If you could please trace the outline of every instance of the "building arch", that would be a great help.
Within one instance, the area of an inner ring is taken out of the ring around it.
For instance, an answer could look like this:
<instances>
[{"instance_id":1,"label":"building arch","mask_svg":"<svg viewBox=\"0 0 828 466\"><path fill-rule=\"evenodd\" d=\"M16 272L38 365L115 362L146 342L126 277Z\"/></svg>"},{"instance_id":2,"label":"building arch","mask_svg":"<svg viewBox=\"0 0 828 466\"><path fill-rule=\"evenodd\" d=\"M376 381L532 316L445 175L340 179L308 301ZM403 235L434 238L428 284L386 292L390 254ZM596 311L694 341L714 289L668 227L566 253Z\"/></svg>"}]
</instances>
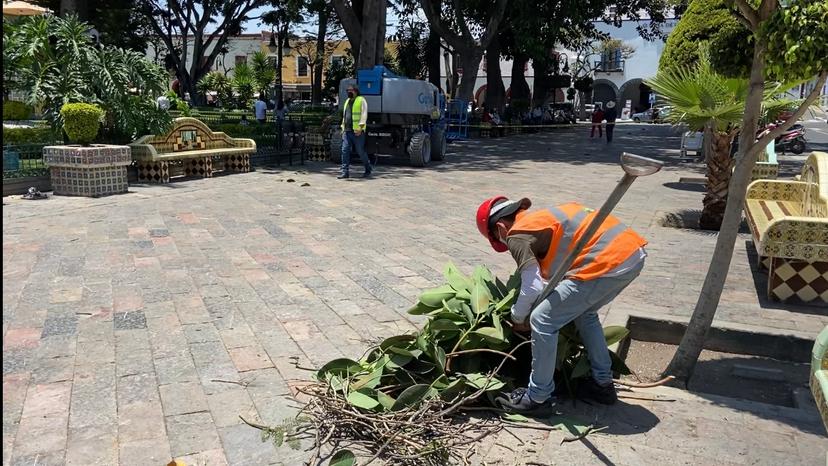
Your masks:
<instances>
[{"instance_id":1,"label":"building arch","mask_svg":"<svg viewBox=\"0 0 828 466\"><path fill-rule=\"evenodd\" d=\"M597 79L593 82L592 89L592 103L600 103L605 105L607 101L617 101L620 95L618 87L611 81L606 79Z\"/></svg>"},{"instance_id":2,"label":"building arch","mask_svg":"<svg viewBox=\"0 0 828 466\"><path fill-rule=\"evenodd\" d=\"M643 79L639 78L634 78L626 82L621 86L617 103L621 109L623 108L627 100L631 100L631 112L636 113L645 110L650 107L649 100L649 96L652 92L651 88L645 84Z\"/></svg>"}]
</instances>

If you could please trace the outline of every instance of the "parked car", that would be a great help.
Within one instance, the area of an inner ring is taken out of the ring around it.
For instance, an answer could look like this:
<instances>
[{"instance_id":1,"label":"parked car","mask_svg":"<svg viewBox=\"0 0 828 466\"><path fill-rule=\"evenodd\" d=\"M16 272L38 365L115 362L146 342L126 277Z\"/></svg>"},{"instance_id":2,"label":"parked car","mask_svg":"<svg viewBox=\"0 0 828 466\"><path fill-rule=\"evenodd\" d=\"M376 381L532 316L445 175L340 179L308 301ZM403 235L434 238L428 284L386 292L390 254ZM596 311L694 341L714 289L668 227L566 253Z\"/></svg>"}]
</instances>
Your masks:
<instances>
[{"instance_id":1,"label":"parked car","mask_svg":"<svg viewBox=\"0 0 828 466\"><path fill-rule=\"evenodd\" d=\"M663 122L665 118L669 111L669 109L665 107L653 107L642 112L636 113L632 115L633 121L637 123L643 122L658 123Z\"/></svg>"}]
</instances>

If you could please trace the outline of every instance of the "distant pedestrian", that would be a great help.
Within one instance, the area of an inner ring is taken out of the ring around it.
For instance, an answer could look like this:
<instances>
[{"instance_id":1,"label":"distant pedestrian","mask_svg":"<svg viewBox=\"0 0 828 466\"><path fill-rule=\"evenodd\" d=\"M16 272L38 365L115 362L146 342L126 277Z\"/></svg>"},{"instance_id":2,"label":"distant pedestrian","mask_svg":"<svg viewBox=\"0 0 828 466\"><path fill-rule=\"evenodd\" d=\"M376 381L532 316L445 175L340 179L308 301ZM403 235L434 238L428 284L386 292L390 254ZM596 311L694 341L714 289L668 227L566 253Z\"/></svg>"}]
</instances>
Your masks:
<instances>
[{"instance_id":1,"label":"distant pedestrian","mask_svg":"<svg viewBox=\"0 0 828 466\"><path fill-rule=\"evenodd\" d=\"M265 124L266 120L267 104L264 98L264 94L259 94L258 100L255 102L254 106L255 116L259 123Z\"/></svg>"},{"instance_id":2,"label":"distant pedestrian","mask_svg":"<svg viewBox=\"0 0 828 466\"><path fill-rule=\"evenodd\" d=\"M606 103L607 110L604 114L604 118L607 122L606 131L607 143L611 143L613 138L613 133L615 124L617 117L616 105L614 101L610 101Z\"/></svg>"},{"instance_id":3,"label":"distant pedestrian","mask_svg":"<svg viewBox=\"0 0 828 466\"><path fill-rule=\"evenodd\" d=\"M604 113L600 105L597 105L594 110L591 117L592 126L590 136L590 138L593 138L597 130L599 139L603 137L602 128L602 123L604 119Z\"/></svg>"}]
</instances>

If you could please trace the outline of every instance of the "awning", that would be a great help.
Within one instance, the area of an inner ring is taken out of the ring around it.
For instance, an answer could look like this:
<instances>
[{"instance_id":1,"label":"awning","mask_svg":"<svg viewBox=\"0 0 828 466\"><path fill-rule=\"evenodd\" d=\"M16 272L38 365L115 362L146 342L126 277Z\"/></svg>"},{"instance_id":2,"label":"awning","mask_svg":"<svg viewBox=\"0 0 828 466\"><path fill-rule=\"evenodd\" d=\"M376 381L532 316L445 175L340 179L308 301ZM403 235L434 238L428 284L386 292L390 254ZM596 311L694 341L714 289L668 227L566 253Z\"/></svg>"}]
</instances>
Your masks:
<instances>
[{"instance_id":1,"label":"awning","mask_svg":"<svg viewBox=\"0 0 828 466\"><path fill-rule=\"evenodd\" d=\"M32 16L50 13L51 11L45 8L22 1L14 1L3 4L3 16Z\"/></svg>"}]
</instances>

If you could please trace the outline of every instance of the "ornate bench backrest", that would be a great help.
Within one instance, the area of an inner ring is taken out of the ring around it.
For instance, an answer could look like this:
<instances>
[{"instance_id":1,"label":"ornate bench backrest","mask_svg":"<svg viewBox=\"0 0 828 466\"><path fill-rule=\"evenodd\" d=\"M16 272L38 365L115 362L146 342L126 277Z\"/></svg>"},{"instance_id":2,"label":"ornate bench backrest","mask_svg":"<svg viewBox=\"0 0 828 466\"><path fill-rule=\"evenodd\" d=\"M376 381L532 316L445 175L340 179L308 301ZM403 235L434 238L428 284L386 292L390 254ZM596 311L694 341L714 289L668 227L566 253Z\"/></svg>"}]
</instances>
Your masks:
<instances>
[{"instance_id":1,"label":"ornate bench backrest","mask_svg":"<svg viewBox=\"0 0 828 466\"><path fill-rule=\"evenodd\" d=\"M221 132L212 132L204 123L197 119L188 117L181 117L174 120L172 129L165 134L161 135L146 136L139 139L135 144L146 144L155 147L158 154L195 150L237 147L232 138Z\"/></svg>"},{"instance_id":2,"label":"ornate bench backrest","mask_svg":"<svg viewBox=\"0 0 828 466\"><path fill-rule=\"evenodd\" d=\"M808 158L803 166L800 179L807 184L803 197L802 214L805 216L821 218L828 218L828 153L822 152L813 152Z\"/></svg>"}]
</instances>

